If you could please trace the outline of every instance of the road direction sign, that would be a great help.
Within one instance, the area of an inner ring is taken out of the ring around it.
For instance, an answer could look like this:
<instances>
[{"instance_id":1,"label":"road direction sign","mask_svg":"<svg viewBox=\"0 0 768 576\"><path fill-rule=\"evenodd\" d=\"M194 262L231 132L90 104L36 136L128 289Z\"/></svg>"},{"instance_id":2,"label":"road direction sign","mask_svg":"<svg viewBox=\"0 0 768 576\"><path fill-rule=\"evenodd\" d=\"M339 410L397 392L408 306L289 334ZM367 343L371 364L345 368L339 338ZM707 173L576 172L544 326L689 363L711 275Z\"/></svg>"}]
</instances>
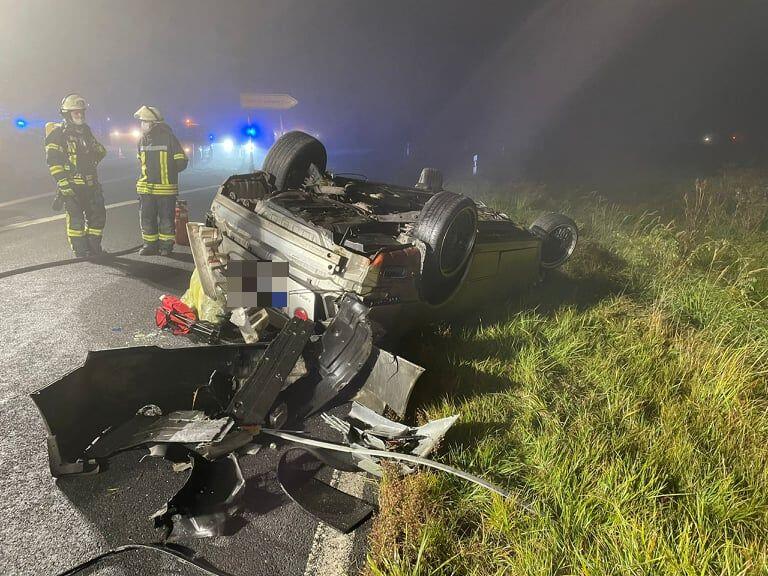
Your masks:
<instances>
[{"instance_id":1,"label":"road direction sign","mask_svg":"<svg viewBox=\"0 0 768 576\"><path fill-rule=\"evenodd\" d=\"M286 110L292 108L298 104L298 101L293 97L287 94L250 93L240 93L240 100L242 109L265 109Z\"/></svg>"}]
</instances>

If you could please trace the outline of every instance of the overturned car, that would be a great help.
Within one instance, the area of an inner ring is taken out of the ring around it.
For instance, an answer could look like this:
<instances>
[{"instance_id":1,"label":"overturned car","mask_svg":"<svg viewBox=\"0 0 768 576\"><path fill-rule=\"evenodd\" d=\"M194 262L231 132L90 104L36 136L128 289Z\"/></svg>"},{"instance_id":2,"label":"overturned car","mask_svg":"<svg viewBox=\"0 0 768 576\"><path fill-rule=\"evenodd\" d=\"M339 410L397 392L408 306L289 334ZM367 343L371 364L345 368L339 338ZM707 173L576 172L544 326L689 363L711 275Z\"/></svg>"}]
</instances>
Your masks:
<instances>
[{"instance_id":1,"label":"overturned car","mask_svg":"<svg viewBox=\"0 0 768 576\"><path fill-rule=\"evenodd\" d=\"M324 468L382 475L384 461L396 461L403 474L424 466L448 472L506 497L510 493L478 477L428 459L458 417L453 415L413 428L385 417L404 418L421 367L380 347L376 327L399 330L413 322L428 321L539 280L543 271L563 264L572 253L579 233L568 217L548 214L527 230L470 198L442 190L441 176L434 170L425 170L414 188L393 186L326 172L326 152L319 140L295 131L277 141L264 162L264 171L230 177L218 190L207 223L187 225L196 268L188 292L202 295L194 310L165 294L155 315L156 324L185 334L196 330L211 345L172 349L139 347L91 352L82 366L31 394L46 424L50 471L55 478L97 473L114 454L142 447L172 463L175 471L191 470L185 484L152 518L167 539L232 534L239 526L245 482L239 460L266 447L285 446L275 473L284 492L312 515L344 532L352 530L373 513L374 506L322 482L316 474ZM226 340L226 318L241 331L242 340ZM248 303L248 294L270 293L269 303ZM308 422L325 423L322 435L310 435ZM203 319L208 305L217 323Z\"/></svg>"},{"instance_id":2,"label":"overturned car","mask_svg":"<svg viewBox=\"0 0 768 576\"><path fill-rule=\"evenodd\" d=\"M241 290L243 282L237 277L233 288L232 261L256 261L289 262L287 314L325 322L337 313L339 296L345 293L356 293L371 310L371 318L389 329L432 321L463 312L481 303L506 298L513 290L539 282L545 271L563 265L573 253L578 239L578 228L571 218L557 214L545 214L527 229L483 204L463 195L443 190L440 172L425 168L416 187L407 187L367 181L364 177L327 172L327 153L322 143L306 133L295 131L284 134L270 149L260 172L231 176L220 187L214 199L206 223L189 223L188 231L196 266L205 293L212 298L227 300L233 290Z\"/></svg>"}]
</instances>

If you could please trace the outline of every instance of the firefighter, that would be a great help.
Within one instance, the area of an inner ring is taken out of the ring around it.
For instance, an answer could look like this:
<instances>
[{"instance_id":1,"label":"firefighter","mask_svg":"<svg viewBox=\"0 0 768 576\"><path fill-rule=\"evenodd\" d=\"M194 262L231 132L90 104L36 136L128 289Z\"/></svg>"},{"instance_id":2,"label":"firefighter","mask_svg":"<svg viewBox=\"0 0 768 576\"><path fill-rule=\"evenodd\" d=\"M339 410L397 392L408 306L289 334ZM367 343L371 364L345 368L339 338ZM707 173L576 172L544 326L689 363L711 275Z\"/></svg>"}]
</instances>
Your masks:
<instances>
[{"instance_id":1,"label":"firefighter","mask_svg":"<svg viewBox=\"0 0 768 576\"><path fill-rule=\"evenodd\" d=\"M45 142L46 160L50 173L57 182L57 195L53 209L60 208L62 201L66 212L66 232L71 247L77 257L98 256L102 254L101 242L106 219L106 212L102 190L97 178L97 165L106 156L106 150L95 138L90 128L85 122L85 114L88 104L82 96L72 93L63 98L60 107L63 123L47 123Z\"/></svg>"},{"instance_id":2,"label":"firefighter","mask_svg":"<svg viewBox=\"0 0 768 576\"><path fill-rule=\"evenodd\" d=\"M143 242L143 246L139 253L143 255L167 255L172 252L175 236L175 206L178 193L178 174L187 167L188 159L171 129L164 121L160 112L156 107L144 105L133 116L141 121L142 136L138 144L138 156L141 174L137 182L137 190L140 202L140 223Z\"/></svg>"}]
</instances>

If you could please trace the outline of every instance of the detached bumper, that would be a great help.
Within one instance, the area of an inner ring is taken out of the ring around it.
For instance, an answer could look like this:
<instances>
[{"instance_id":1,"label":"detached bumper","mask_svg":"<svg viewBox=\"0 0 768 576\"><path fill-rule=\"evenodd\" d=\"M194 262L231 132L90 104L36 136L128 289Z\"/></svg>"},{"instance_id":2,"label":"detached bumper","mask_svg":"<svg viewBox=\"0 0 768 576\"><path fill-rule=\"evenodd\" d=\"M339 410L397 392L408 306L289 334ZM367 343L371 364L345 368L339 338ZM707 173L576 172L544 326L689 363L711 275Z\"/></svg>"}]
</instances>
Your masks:
<instances>
[{"instance_id":1,"label":"detached bumper","mask_svg":"<svg viewBox=\"0 0 768 576\"><path fill-rule=\"evenodd\" d=\"M164 414L192 409L194 392L208 382L212 372L244 373L258 362L265 350L265 344L231 346L210 346L175 349L163 349L155 346L93 351L88 353L84 364L55 382L32 393L31 397L41 413L49 434L47 441L51 474L55 477L66 475L98 472L98 464L85 456L87 448L106 431L133 418L139 409L150 404L158 406Z\"/></svg>"}]
</instances>

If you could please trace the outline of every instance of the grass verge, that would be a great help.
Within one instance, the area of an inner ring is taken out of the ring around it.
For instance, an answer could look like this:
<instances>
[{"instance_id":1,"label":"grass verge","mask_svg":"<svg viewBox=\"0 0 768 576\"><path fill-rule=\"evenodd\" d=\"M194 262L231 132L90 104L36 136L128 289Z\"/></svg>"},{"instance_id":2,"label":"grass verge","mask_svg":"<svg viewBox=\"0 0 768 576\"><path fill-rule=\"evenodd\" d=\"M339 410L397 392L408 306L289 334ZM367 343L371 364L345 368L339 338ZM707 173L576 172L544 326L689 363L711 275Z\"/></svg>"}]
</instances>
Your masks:
<instances>
[{"instance_id":1,"label":"grass verge","mask_svg":"<svg viewBox=\"0 0 768 576\"><path fill-rule=\"evenodd\" d=\"M475 191L475 195L520 221L529 223L541 210L554 209L576 217L584 238L573 260L533 293L482 313L472 324L445 326L415 335L409 349L427 370L417 392L418 420L460 413L462 417L437 457L516 491L533 504L533 513L525 512L514 499L505 500L448 476L426 472L402 480L390 473L382 484L382 507L373 530L367 570L371 575L494 574L768 574L768 262L767 201L763 179L742 173L695 183L654 212L605 200L596 194L549 200L541 188Z\"/></svg>"}]
</instances>

